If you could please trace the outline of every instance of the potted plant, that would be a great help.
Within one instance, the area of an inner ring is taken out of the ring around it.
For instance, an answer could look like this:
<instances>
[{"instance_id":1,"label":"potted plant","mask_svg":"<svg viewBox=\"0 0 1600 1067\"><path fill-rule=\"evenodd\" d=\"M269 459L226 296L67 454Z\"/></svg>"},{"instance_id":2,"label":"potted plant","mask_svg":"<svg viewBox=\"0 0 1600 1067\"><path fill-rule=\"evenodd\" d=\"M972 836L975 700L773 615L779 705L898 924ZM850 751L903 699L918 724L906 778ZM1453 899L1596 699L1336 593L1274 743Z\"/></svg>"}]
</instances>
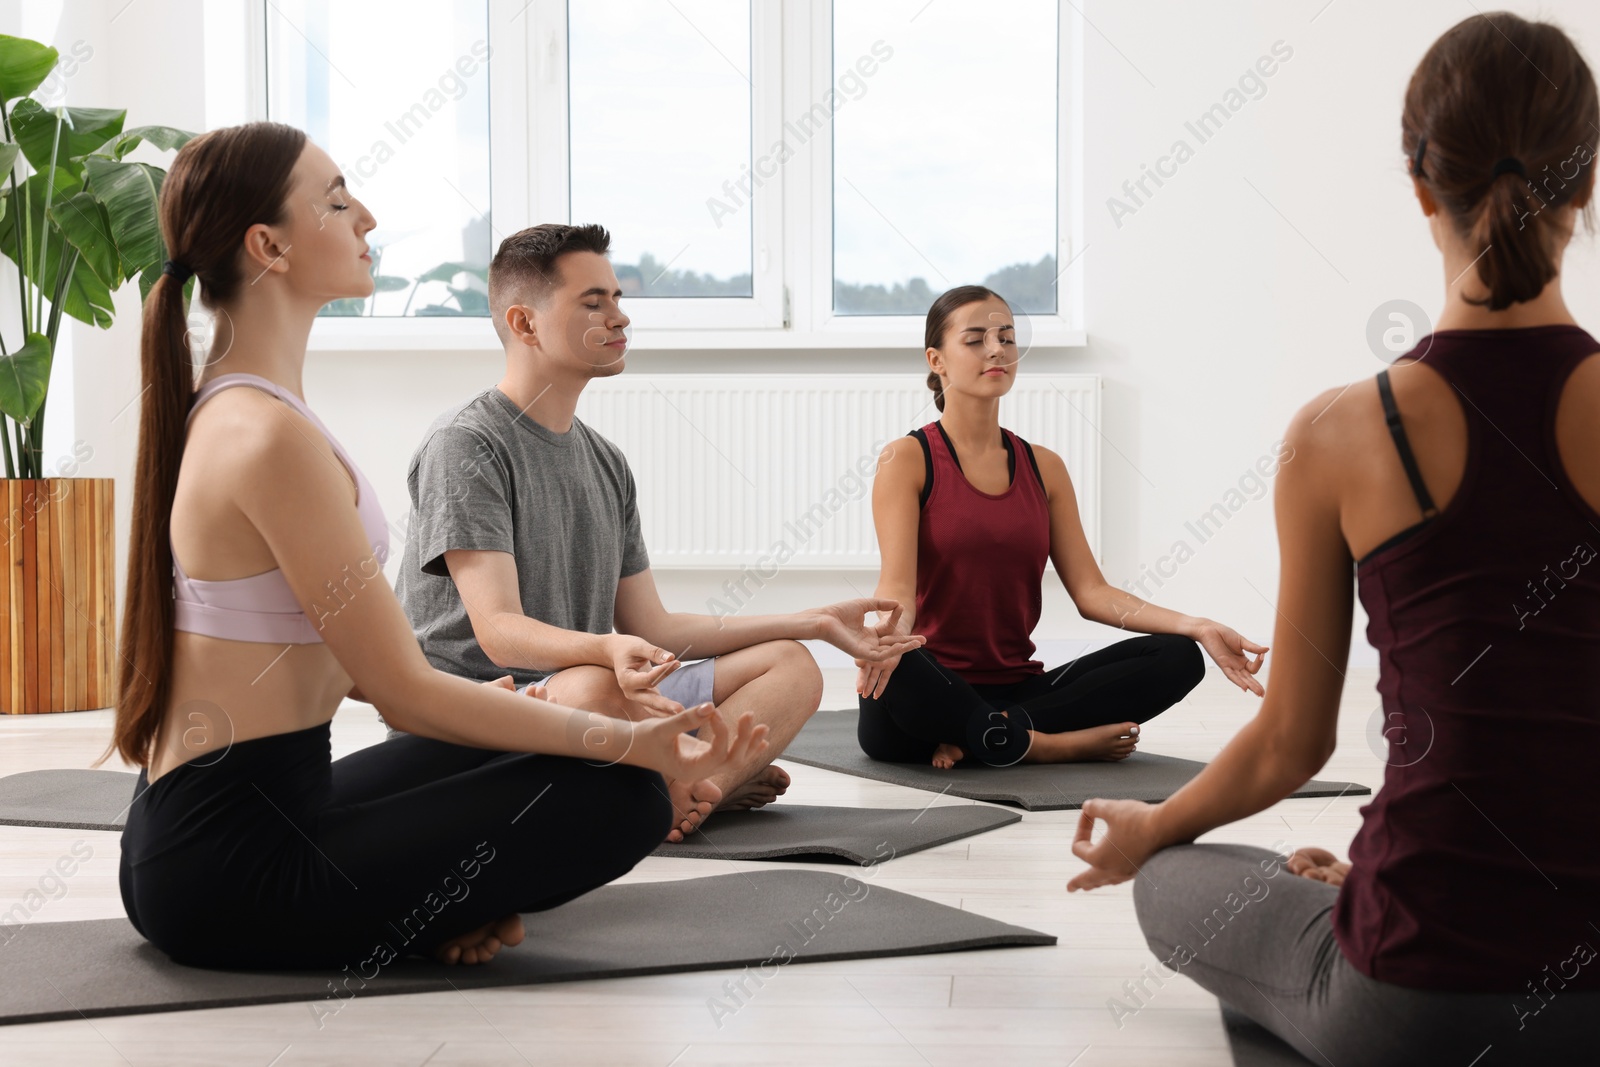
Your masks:
<instances>
[{"instance_id":1,"label":"potted plant","mask_svg":"<svg viewBox=\"0 0 1600 1067\"><path fill-rule=\"evenodd\" d=\"M59 62L58 50L30 40L0 35L0 192L0 252L16 270L15 298L0 290L0 306L17 319L0 329L0 458L0 504L5 510L0 526L0 618L0 712L19 713L92 709L110 705L116 644L113 593L115 536L112 479L70 477L93 452L81 444L49 466L42 448L50 372L64 315L103 329L113 324L112 293L136 276L146 294L165 260L157 209L163 169L124 158L143 142L174 151L193 135L164 125L124 129L126 111L48 106L31 97Z\"/></svg>"}]
</instances>

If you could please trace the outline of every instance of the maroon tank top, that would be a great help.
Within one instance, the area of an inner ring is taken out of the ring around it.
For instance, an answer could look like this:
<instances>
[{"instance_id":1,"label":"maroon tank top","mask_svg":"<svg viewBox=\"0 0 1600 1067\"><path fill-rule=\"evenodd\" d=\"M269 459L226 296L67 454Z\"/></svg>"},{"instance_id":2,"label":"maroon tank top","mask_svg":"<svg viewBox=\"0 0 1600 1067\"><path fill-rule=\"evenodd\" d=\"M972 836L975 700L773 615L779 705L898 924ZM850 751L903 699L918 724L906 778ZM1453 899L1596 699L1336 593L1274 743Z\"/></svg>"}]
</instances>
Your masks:
<instances>
[{"instance_id":1,"label":"maroon tank top","mask_svg":"<svg viewBox=\"0 0 1600 1067\"><path fill-rule=\"evenodd\" d=\"M1001 429L1012 460L1011 485L999 495L982 492L969 483L939 422L933 422L914 435L921 439L928 468L919 525L915 632L926 637L926 649L942 664L972 684L1009 684L1043 672L1043 664L1032 658L1035 648L1030 636L1041 615L1043 574L1050 548L1050 518L1047 498L1031 450L1020 437Z\"/></svg>"},{"instance_id":2,"label":"maroon tank top","mask_svg":"<svg viewBox=\"0 0 1600 1067\"><path fill-rule=\"evenodd\" d=\"M1384 543L1356 565L1359 593L1369 616L1368 639L1379 652L1383 728L1390 743L1383 787L1362 810L1363 824L1350 849L1352 868L1333 909L1335 934L1348 961L1374 980L1423 989L1506 993L1528 998L1528 1010L1537 1009L1534 990L1600 989L1600 850L1594 839L1600 804L1600 516L1581 499L1562 467L1553 430L1561 388L1580 361L1600 346L1579 327L1557 325L1523 329L1442 331L1422 340L1415 351L1458 392L1467 423L1468 447L1462 483L1443 511ZM1394 417L1390 425L1425 515L1433 508Z\"/></svg>"}]
</instances>

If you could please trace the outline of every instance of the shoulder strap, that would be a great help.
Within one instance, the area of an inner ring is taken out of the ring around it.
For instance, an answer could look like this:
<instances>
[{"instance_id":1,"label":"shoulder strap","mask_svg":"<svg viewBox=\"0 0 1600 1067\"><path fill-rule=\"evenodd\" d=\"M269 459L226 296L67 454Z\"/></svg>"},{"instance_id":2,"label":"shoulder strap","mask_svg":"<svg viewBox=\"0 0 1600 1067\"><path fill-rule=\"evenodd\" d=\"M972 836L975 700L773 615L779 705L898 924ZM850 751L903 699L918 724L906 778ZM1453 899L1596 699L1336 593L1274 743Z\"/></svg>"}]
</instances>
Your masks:
<instances>
[{"instance_id":1,"label":"shoulder strap","mask_svg":"<svg viewBox=\"0 0 1600 1067\"><path fill-rule=\"evenodd\" d=\"M1403 466L1424 518L1431 519L1437 515L1438 510L1423 480L1403 427L1400 415L1393 394L1388 371L1384 370L1377 374L1377 385L1387 424Z\"/></svg>"},{"instance_id":2,"label":"shoulder strap","mask_svg":"<svg viewBox=\"0 0 1600 1067\"><path fill-rule=\"evenodd\" d=\"M947 451L958 470L963 469L955 448L947 433L940 422L935 421L934 425L944 442Z\"/></svg>"},{"instance_id":3,"label":"shoulder strap","mask_svg":"<svg viewBox=\"0 0 1600 1067\"><path fill-rule=\"evenodd\" d=\"M920 427L909 434L919 442L924 460L925 474L924 485L919 498L919 509L925 506L933 486L933 467L930 448L926 434Z\"/></svg>"},{"instance_id":4,"label":"shoulder strap","mask_svg":"<svg viewBox=\"0 0 1600 1067\"><path fill-rule=\"evenodd\" d=\"M326 426L305 402L291 392L266 378L248 373L239 372L217 377L194 393L186 420L186 426L200 406L218 393L229 388L244 386L255 388L285 402L314 425L324 437L359 489L363 476L353 458Z\"/></svg>"},{"instance_id":5,"label":"shoulder strap","mask_svg":"<svg viewBox=\"0 0 1600 1067\"><path fill-rule=\"evenodd\" d=\"M246 386L255 388L285 402L307 417L312 417L309 409L299 398L266 378L248 373L239 372L221 376L207 383L196 391L192 397L188 415L189 419L202 404L220 392L233 387Z\"/></svg>"},{"instance_id":6,"label":"shoulder strap","mask_svg":"<svg viewBox=\"0 0 1600 1067\"><path fill-rule=\"evenodd\" d=\"M1022 444L1039 485L1043 489L1046 487L1032 447L1030 443L1018 436L1016 439Z\"/></svg>"}]
</instances>

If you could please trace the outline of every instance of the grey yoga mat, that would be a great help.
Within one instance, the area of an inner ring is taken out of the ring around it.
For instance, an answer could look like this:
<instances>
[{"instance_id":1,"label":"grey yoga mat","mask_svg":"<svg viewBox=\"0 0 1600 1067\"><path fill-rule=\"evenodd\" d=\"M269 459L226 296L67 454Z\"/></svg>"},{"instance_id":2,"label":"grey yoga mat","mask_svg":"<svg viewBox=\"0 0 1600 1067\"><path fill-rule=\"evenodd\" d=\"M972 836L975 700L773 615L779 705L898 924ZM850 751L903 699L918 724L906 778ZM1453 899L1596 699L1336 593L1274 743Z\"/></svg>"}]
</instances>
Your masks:
<instances>
[{"instance_id":1,"label":"grey yoga mat","mask_svg":"<svg viewBox=\"0 0 1600 1067\"><path fill-rule=\"evenodd\" d=\"M138 775L126 772L83 769L50 769L24 772L0 777L0 824L94 830L121 830L135 790Z\"/></svg>"},{"instance_id":2,"label":"grey yoga mat","mask_svg":"<svg viewBox=\"0 0 1600 1067\"><path fill-rule=\"evenodd\" d=\"M1223 1003L1221 1012L1235 1067L1303 1067L1310 1062L1281 1039L1248 1017Z\"/></svg>"},{"instance_id":3,"label":"grey yoga mat","mask_svg":"<svg viewBox=\"0 0 1600 1067\"><path fill-rule=\"evenodd\" d=\"M983 805L951 805L921 809L871 809L778 803L755 811L718 813L684 843L662 845L655 854L679 858L758 860L794 859L871 865L1016 822L1021 818L1015 812ZM131 773L99 770L63 769L24 772L0 778L0 824L121 831L138 777Z\"/></svg>"},{"instance_id":4,"label":"grey yoga mat","mask_svg":"<svg viewBox=\"0 0 1600 1067\"><path fill-rule=\"evenodd\" d=\"M879 762L863 754L856 737L858 709L817 712L785 750L782 759L864 778L971 799L1012 804L1031 811L1080 808L1086 800L1096 797L1158 801L1169 797L1206 766L1201 762L1138 752L1122 761L1057 764L1019 764L1004 768L988 767L967 761L949 770L937 770L928 765ZM1313 779L1290 795L1296 798L1370 794L1371 789L1354 783Z\"/></svg>"},{"instance_id":5,"label":"grey yoga mat","mask_svg":"<svg viewBox=\"0 0 1600 1067\"><path fill-rule=\"evenodd\" d=\"M662 845L653 853L657 856L708 859L843 861L868 866L1020 821L1019 813L987 805L952 805L914 809L875 809L777 803L757 810L716 813L683 843Z\"/></svg>"},{"instance_id":6,"label":"grey yoga mat","mask_svg":"<svg viewBox=\"0 0 1600 1067\"><path fill-rule=\"evenodd\" d=\"M448 967L410 956L380 966L372 959L352 959L347 969L265 972L204 970L177 965L138 935L125 919L31 923L2 930L8 941L0 955L0 1024L293 1001L313 1001L313 1011L333 1013L351 996L430 992L750 966L766 980L788 963L922 954L982 948L1054 945L1056 937L871 884L861 879L824 870L766 870L702 878L602 887L554 910L524 915L528 936L522 945L479 967Z\"/></svg>"}]
</instances>

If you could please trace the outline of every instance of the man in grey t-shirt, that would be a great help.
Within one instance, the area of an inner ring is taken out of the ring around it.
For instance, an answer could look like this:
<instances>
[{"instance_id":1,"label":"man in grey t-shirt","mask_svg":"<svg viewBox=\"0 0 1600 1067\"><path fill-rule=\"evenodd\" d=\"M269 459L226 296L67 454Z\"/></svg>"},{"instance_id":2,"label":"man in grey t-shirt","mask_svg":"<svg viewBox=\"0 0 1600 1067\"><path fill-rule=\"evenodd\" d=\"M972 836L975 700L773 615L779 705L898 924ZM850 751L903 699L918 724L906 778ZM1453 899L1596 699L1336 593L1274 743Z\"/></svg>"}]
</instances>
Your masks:
<instances>
[{"instance_id":1,"label":"man in grey t-shirt","mask_svg":"<svg viewBox=\"0 0 1600 1067\"><path fill-rule=\"evenodd\" d=\"M544 685L552 702L636 720L711 701L731 724L747 711L768 728L768 748L748 763L701 782L666 782L678 817L668 839L680 840L714 810L762 806L786 791L788 774L771 764L819 705L821 673L798 639L825 639L860 660L886 661L922 642L895 634L898 604L869 597L789 615L723 618L665 610L648 567L631 472L621 452L573 414L587 381L622 371L628 320L618 305L622 293L608 258L609 236L602 227L547 224L519 232L503 241L489 269L489 308L508 360L502 382L435 420L411 461L407 476L413 511L396 589L429 662L441 669L487 682L509 674L518 686ZM698 662L681 665L691 651Z\"/></svg>"},{"instance_id":2,"label":"man in grey t-shirt","mask_svg":"<svg viewBox=\"0 0 1600 1067\"><path fill-rule=\"evenodd\" d=\"M513 658L498 666L485 652L444 556L449 550L508 553L514 561L518 600L528 614L553 627L592 634L611 632L618 581L648 568L631 472L620 449L574 417L568 432L558 434L522 412L500 388L489 388L467 403L442 414L428 430L407 471L413 511L396 588L428 659L437 669L486 681L509 673L519 688L553 674Z\"/></svg>"}]
</instances>

